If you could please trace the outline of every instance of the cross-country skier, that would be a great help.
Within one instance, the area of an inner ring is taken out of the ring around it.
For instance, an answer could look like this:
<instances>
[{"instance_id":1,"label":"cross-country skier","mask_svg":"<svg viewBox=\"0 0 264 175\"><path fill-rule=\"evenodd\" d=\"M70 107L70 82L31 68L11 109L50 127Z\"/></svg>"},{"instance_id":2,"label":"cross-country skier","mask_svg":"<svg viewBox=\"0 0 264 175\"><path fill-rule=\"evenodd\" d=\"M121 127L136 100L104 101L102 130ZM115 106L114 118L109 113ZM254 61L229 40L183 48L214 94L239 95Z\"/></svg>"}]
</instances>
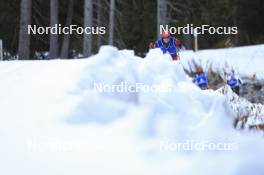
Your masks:
<instances>
[{"instance_id":1,"label":"cross-country skier","mask_svg":"<svg viewBox=\"0 0 264 175\"><path fill-rule=\"evenodd\" d=\"M208 79L201 66L197 66L196 71L196 73L193 79L193 83L194 83L198 86L203 90L208 89Z\"/></svg>"},{"instance_id":2,"label":"cross-country skier","mask_svg":"<svg viewBox=\"0 0 264 175\"><path fill-rule=\"evenodd\" d=\"M234 92L238 95L239 95L240 87L242 83L242 81L238 78L233 75L229 77L227 81L227 83L231 88L233 91Z\"/></svg>"},{"instance_id":3,"label":"cross-country skier","mask_svg":"<svg viewBox=\"0 0 264 175\"><path fill-rule=\"evenodd\" d=\"M164 54L167 53L169 53L174 61L179 60L178 52L180 48L183 48L182 42L174 37L168 32L163 32L160 39L155 42L155 45L154 43L150 43L149 46L150 49L159 48L161 49Z\"/></svg>"}]
</instances>

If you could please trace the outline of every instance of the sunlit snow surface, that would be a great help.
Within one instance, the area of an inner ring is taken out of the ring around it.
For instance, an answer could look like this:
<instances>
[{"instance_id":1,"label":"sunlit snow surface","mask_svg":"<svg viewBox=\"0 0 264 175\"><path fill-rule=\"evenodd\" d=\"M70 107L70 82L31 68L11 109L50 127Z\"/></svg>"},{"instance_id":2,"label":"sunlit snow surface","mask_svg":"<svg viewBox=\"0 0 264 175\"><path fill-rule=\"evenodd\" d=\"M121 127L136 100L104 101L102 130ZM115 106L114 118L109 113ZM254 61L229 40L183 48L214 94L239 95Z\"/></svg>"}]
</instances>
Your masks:
<instances>
[{"instance_id":1,"label":"sunlit snow surface","mask_svg":"<svg viewBox=\"0 0 264 175\"><path fill-rule=\"evenodd\" d=\"M119 51L113 47L106 46L101 48L100 53L88 59L78 60L24 61L0 62L0 69L0 137L1 141L0 158L0 174L7 175L85 175L89 174L98 175L122 175L127 174L136 175L173 175L177 174L186 175L198 174L235 175L264 175L263 160L264 152L263 148L264 142L262 137L253 133L247 133L234 130L232 124L234 115L225 97L219 93L211 90L203 91L192 84L191 80L184 72L181 64L177 62L172 62L169 55L164 55L158 50L153 50L143 59L137 57L130 51ZM148 92L141 90L132 93L108 92L100 92L94 88L95 83L101 83L106 85L119 84L123 82L133 85L139 83L150 86L155 85L170 87L168 91L156 92ZM230 150L192 149L175 149L175 145L190 142L194 143L227 144L233 144L237 149Z\"/></svg>"},{"instance_id":2,"label":"sunlit snow surface","mask_svg":"<svg viewBox=\"0 0 264 175\"><path fill-rule=\"evenodd\" d=\"M197 52L189 51L185 51L180 53L182 63L187 70L191 69L195 70L193 66L190 67L190 61L193 60L202 65L204 69L212 68L213 71L218 72L224 69L234 69L240 76L245 77L250 77L255 74L258 79L264 79L264 73L263 69L264 61L264 45L256 45L254 46L247 46L234 48L222 49L218 49L202 50Z\"/></svg>"}]
</instances>

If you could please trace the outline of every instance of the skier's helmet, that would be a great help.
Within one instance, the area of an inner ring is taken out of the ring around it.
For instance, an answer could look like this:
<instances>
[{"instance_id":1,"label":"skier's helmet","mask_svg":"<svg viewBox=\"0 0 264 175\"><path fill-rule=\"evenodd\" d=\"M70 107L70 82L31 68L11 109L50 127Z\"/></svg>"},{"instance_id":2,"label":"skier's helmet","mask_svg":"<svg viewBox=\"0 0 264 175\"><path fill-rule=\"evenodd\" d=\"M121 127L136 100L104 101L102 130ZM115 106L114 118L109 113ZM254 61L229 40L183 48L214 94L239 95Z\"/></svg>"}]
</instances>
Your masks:
<instances>
[{"instance_id":1,"label":"skier's helmet","mask_svg":"<svg viewBox=\"0 0 264 175\"><path fill-rule=\"evenodd\" d=\"M203 68L201 66L197 66L196 71L198 73L202 73L203 72Z\"/></svg>"},{"instance_id":2,"label":"skier's helmet","mask_svg":"<svg viewBox=\"0 0 264 175\"><path fill-rule=\"evenodd\" d=\"M170 36L170 32L166 31L165 31L163 32L162 33L162 38L169 38Z\"/></svg>"}]
</instances>

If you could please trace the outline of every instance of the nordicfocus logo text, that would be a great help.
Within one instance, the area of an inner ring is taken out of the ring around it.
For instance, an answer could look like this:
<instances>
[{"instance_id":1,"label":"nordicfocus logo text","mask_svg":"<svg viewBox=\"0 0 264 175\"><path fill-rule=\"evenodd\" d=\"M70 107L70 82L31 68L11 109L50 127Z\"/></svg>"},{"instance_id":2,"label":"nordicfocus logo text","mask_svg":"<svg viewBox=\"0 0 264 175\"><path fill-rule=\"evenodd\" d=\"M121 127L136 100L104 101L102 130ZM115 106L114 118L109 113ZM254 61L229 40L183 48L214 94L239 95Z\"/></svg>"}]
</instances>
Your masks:
<instances>
[{"instance_id":1,"label":"nordicfocus logo text","mask_svg":"<svg viewBox=\"0 0 264 175\"><path fill-rule=\"evenodd\" d=\"M187 24L186 26L182 27L171 27L168 25L160 25L160 34L161 34L166 31L168 31L172 34L192 34L190 35L198 34L196 35L205 34L211 34L211 35L215 34L222 35L234 35L238 34L238 27L222 27L224 26L216 27L208 25L196 26L195 26L192 24Z\"/></svg>"},{"instance_id":2,"label":"nordicfocus logo text","mask_svg":"<svg viewBox=\"0 0 264 175\"><path fill-rule=\"evenodd\" d=\"M60 24L55 24L55 26L51 27L40 27L36 25L28 25L27 31L28 35L34 34L35 35L40 34L38 35L48 34L52 34L59 35L63 34L67 35L71 35L75 33L80 34L78 35L87 34L98 35L102 35L106 34L106 27L86 27L84 28L77 25L63 26Z\"/></svg>"}]
</instances>

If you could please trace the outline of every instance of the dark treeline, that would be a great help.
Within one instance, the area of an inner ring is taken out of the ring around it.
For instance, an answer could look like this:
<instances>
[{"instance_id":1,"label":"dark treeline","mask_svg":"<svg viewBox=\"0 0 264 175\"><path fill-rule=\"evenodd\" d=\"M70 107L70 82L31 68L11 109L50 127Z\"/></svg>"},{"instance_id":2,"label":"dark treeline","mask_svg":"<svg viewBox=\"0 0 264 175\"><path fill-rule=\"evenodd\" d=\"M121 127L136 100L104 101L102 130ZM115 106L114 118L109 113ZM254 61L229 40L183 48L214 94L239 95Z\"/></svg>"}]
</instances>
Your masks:
<instances>
[{"instance_id":1,"label":"dark treeline","mask_svg":"<svg viewBox=\"0 0 264 175\"><path fill-rule=\"evenodd\" d=\"M168 24L171 26L183 26L187 24L193 24L197 26L204 24L215 26L237 26L239 31L238 35L201 35L199 38L199 48L214 48L236 46L255 44L264 42L264 24L263 20L264 16L264 0L215 0L159 0L154 1L144 0L0 0L0 39L3 39L4 50L14 55L19 55L19 59L25 59L32 58L36 51L40 52L49 51L51 58L63 57L64 58L71 58L73 49L74 50L87 56L97 52L100 46L108 44L116 46L121 49L134 49L138 55L147 51L149 42L156 40L157 36L157 29L159 24ZM25 27L29 24L46 27L57 23L66 26L73 24L83 27L88 26L106 26L106 35L80 35L76 34L70 35L30 35L24 34L27 30ZM193 49L193 36L189 35L179 35L178 38L182 40L187 48Z\"/></svg>"}]
</instances>

